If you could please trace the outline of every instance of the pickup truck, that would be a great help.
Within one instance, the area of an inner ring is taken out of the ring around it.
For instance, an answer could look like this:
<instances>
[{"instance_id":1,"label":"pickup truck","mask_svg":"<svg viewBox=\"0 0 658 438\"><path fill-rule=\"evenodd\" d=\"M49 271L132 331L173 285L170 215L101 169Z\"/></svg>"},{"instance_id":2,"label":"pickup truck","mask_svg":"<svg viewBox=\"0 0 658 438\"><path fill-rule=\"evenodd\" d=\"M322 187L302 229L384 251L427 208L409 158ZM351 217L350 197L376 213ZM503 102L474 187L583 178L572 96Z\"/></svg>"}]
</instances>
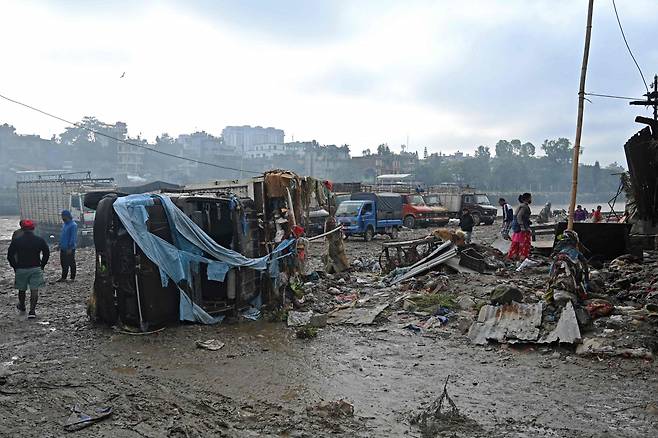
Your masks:
<instances>
[{"instance_id":1,"label":"pickup truck","mask_svg":"<svg viewBox=\"0 0 658 438\"><path fill-rule=\"evenodd\" d=\"M447 188L443 190L433 191L424 195L424 199L427 204L431 206L441 206L447 209L450 218L460 218L463 208L468 208L473 218L476 225L483 224L490 225L494 223L497 213L497 208L492 205L487 195L482 193L477 193L472 190L464 190L451 188Z\"/></svg>"},{"instance_id":2,"label":"pickup truck","mask_svg":"<svg viewBox=\"0 0 658 438\"><path fill-rule=\"evenodd\" d=\"M343 233L346 238L355 235L363 236L365 241L370 241L377 234L387 234L396 239L398 232L402 225L402 199L399 194L391 193L353 193L349 200L341 202L336 211L336 220L343 225Z\"/></svg>"},{"instance_id":3,"label":"pickup truck","mask_svg":"<svg viewBox=\"0 0 658 438\"><path fill-rule=\"evenodd\" d=\"M447 224L449 220L448 210L442 206L436 205L427 205L423 197L419 194L402 194L403 204L403 220L404 226L411 229L421 225L434 225L441 226Z\"/></svg>"}]
</instances>

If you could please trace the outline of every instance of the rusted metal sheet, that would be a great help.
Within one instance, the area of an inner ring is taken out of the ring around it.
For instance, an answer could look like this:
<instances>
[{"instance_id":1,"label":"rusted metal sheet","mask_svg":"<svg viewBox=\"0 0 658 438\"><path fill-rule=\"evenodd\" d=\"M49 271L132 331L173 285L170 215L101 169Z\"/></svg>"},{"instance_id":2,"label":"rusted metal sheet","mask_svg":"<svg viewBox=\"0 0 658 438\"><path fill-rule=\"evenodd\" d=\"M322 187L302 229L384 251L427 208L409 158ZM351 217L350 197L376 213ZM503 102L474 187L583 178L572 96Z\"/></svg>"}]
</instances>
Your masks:
<instances>
[{"instance_id":1,"label":"rusted metal sheet","mask_svg":"<svg viewBox=\"0 0 658 438\"><path fill-rule=\"evenodd\" d=\"M473 344L484 345L491 341L503 343L526 342L535 342L539 337L539 329L542 319L542 303L530 304L523 304L514 302L510 304L499 306L486 305L481 308L477 320L471 325L468 335Z\"/></svg>"},{"instance_id":2,"label":"rusted metal sheet","mask_svg":"<svg viewBox=\"0 0 658 438\"><path fill-rule=\"evenodd\" d=\"M556 327L538 343L552 343L556 342L573 344L572 343L581 343L581 335L575 311L571 302L568 302L562 312Z\"/></svg>"}]
</instances>

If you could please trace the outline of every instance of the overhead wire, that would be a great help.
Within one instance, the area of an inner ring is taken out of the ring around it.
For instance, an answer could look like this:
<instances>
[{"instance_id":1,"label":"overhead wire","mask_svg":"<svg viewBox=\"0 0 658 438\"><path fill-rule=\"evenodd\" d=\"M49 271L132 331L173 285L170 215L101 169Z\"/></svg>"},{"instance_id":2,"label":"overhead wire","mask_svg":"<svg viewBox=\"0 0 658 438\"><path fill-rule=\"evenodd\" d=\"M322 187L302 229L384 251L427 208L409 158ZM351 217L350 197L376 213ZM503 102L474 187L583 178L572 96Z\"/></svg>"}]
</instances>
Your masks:
<instances>
[{"instance_id":1,"label":"overhead wire","mask_svg":"<svg viewBox=\"0 0 658 438\"><path fill-rule=\"evenodd\" d=\"M615 0L612 0L612 2L616 18L624 41L629 53L635 64L640 74L646 90L648 96L649 92L648 86L643 73L634 55L633 54L625 35L619 16L616 5Z\"/></svg>"},{"instance_id":2,"label":"overhead wire","mask_svg":"<svg viewBox=\"0 0 658 438\"><path fill-rule=\"evenodd\" d=\"M24 107L60 121L87 131L99 136L100 136L126 144L134 147L146 150L150 152L173 158L226 170L229 170L254 174L261 174L262 172L225 166L214 163L177 155L151 148L141 144L136 143L107 134L93 129L83 125L83 124L70 121L64 118L43 110L0 94L0 98L4 99L10 102Z\"/></svg>"},{"instance_id":3,"label":"overhead wire","mask_svg":"<svg viewBox=\"0 0 658 438\"><path fill-rule=\"evenodd\" d=\"M586 92L585 95L593 96L598 97L610 98L628 100L640 100L641 98L630 97L624 96L610 95L604 94L590 93Z\"/></svg>"}]
</instances>

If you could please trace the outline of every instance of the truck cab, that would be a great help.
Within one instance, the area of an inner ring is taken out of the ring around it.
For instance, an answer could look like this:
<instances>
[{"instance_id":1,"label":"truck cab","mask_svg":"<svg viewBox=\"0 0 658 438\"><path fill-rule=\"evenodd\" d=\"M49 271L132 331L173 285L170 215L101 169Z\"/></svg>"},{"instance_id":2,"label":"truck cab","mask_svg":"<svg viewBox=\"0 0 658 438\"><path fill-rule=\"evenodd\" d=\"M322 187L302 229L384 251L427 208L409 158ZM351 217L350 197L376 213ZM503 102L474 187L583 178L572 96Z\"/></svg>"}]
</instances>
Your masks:
<instances>
[{"instance_id":1,"label":"truck cab","mask_svg":"<svg viewBox=\"0 0 658 438\"><path fill-rule=\"evenodd\" d=\"M420 225L428 226L431 225L444 225L449 221L448 210L440 205L430 206L426 204L422 195L418 194L406 194L402 195L403 201L403 216L404 226L408 228L414 228Z\"/></svg>"},{"instance_id":2,"label":"truck cab","mask_svg":"<svg viewBox=\"0 0 658 438\"><path fill-rule=\"evenodd\" d=\"M387 234L396 239L399 230L402 225L401 213L402 207L402 201L399 195L391 194L357 193L352 195L351 199L341 202L336 211L336 220L342 224L345 237L356 235L363 236L365 241L369 241L377 234Z\"/></svg>"},{"instance_id":3,"label":"truck cab","mask_svg":"<svg viewBox=\"0 0 658 438\"><path fill-rule=\"evenodd\" d=\"M483 223L487 225L490 225L494 223L497 213L497 208L492 205L487 195L482 193L467 193L462 195L462 208L468 208L473 218L476 225Z\"/></svg>"}]
</instances>

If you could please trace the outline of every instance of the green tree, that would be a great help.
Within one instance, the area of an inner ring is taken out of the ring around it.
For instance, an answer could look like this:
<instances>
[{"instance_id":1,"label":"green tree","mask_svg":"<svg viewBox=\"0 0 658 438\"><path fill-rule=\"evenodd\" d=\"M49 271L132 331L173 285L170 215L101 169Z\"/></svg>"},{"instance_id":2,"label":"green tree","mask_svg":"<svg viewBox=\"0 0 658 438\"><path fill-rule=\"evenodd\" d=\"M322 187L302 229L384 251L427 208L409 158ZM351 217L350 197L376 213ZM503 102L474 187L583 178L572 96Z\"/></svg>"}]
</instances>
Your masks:
<instances>
[{"instance_id":1,"label":"green tree","mask_svg":"<svg viewBox=\"0 0 658 438\"><path fill-rule=\"evenodd\" d=\"M556 164L569 164L572 162L573 152L573 148L570 142L567 138L559 138L556 140L545 140L541 147L545 154L548 160Z\"/></svg>"}]
</instances>

